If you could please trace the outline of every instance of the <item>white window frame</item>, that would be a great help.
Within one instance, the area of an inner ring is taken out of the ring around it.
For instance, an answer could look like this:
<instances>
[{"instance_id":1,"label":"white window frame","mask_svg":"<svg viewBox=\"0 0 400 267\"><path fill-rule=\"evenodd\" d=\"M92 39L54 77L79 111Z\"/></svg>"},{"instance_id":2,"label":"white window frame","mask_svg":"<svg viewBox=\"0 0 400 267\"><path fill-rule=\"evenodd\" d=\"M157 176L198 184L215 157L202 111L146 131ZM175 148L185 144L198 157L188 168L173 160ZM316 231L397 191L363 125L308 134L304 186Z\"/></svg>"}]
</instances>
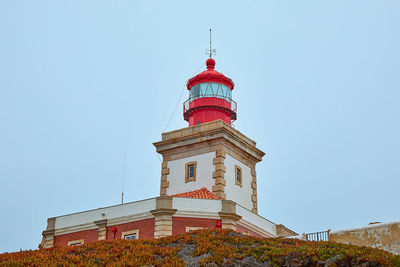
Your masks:
<instances>
[{"instance_id":1,"label":"white window frame","mask_svg":"<svg viewBox=\"0 0 400 267\"><path fill-rule=\"evenodd\" d=\"M196 175L197 167L197 161L190 161L192 162L187 162L185 165L185 183L189 182L196 181L196 179L197 173ZM193 164L193 175L191 178L190 175L189 167L192 166Z\"/></svg>"},{"instance_id":2,"label":"white window frame","mask_svg":"<svg viewBox=\"0 0 400 267\"><path fill-rule=\"evenodd\" d=\"M242 168L240 166L236 165L235 166L235 184L241 187L242 187L243 179L243 175ZM238 172L239 170L239 175L240 181L238 181Z\"/></svg>"},{"instance_id":3,"label":"white window frame","mask_svg":"<svg viewBox=\"0 0 400 267\"><path fill-rule=\"evenodd\" d=\"M137 229L133 230L126 231L121 233L121 239L125 239L125 236L128 235L136 234L136 240L139 239L139 230ZM128 239L131 240L133 239Z\"/></svg>"},{"instance_id":4,"label":"white window frame","mask_svg":"<svg viewBox=\"0 0 400 267\"><path fill-rule=\"evenodd\" d=\"M84 243L84 239L78 239L80 240L76 240L68 241L68 246L76 246L83 245Z\"/></svg>"},{"instance_id":5,"label":"white window frame","mask_svg":"<svg viewBox=\"0 0 400 267\"><path fill-rule=\"evenodd\" d=\"M186 226L186 232L187 232L203 229L207 229L204 227L200 227Z\"/></svg>"}]
</instances>

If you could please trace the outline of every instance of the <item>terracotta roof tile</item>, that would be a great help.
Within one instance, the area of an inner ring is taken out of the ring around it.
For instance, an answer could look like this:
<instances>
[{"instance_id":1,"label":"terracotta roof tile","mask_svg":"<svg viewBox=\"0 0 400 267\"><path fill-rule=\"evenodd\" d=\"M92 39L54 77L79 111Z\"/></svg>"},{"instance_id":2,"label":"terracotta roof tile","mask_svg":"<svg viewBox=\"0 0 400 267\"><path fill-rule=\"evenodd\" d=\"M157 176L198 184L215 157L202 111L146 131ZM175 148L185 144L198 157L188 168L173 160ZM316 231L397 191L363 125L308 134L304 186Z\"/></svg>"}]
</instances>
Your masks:
<instances>
[{"instance_id":1,"label":"terracotta roof tile","mask_svg":"<svg viewBox=\"0 0 400 267\"><path fill-rule=\"evenodd\" d=\"M215 199L220 200L221 198L209 191L206 187L202 187L201 189L193 191L171 195L174 197L181 197L190 198L209 199Z\"/></svg>"}]
</instances>

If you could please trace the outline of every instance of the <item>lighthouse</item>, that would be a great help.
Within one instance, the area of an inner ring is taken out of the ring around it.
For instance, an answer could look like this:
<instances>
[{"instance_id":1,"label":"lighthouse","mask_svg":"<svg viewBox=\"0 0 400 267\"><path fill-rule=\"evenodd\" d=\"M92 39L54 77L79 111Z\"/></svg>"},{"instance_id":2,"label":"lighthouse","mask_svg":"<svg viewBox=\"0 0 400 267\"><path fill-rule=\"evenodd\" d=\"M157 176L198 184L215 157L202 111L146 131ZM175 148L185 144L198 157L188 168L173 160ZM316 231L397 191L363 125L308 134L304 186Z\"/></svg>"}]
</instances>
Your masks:
<instances>
[{"instance_id":1,"label":"lighthouse","mask_svg":"<svg viewBox=\"0 0 400 267\"><path fill-rule=\"evenodd\" d=\"M234 82L223 74L215 70L216 61L211 56L206 61L206 70L188 80L187 87L189 94L188 98L183 104L183 119L189 122L189 127L162 134L162 141L154 143L158 153L163 156L160 193L161 196L175 195L205 188L220 198L234 201L255 213L258 213L257 195L256 163L261 161L264 153L256 147L256 143L230 125L237 117L237 104L232 98L232 92L234 88Z\"/></svg>"},{"instance_id":2,"label":"lighthouse","mask_svg":"<svg viewBox=\"0 0 400 267\"><path fill-rule=\"evenodd\" d=\"M210 57L206 62L207 69L189 80L187 83L187 88L189 91L189 98L184 102L183 109L183 115L185 120L189 122L189 126L196 125L220 119L230 125L232 121L236 120L237 116L236 114L237 106L236 102L232 98L232 92L234 88L234 84L232 80L221 73L215 70L215 60Z\"/></svg>"},{"instance_id":3,"label":"lighthouse","mask_svg":"<svg viewBox=\"0 0 400 267\"><path fill-rule=\"evenodd\" d=\"M232 98L233 81L215 69L216 61L210 57L206 62L207 69L187 81L189 95L183 106L183 117L190 125L184 128L162 133L161 140L153 143L156 150L162 157L161 168L160 195L153 198L70 214L48 218L40 247L47 248L55 246L75 246L101 240L158 238L206 228L213 229L224 228L259 237L284 237L298 234L281 224L276 224L258 214L256 164L260 162L265 154L256 146L256 142L230 125L237 117L237 104Z\"/></svg>"}]
</instances>

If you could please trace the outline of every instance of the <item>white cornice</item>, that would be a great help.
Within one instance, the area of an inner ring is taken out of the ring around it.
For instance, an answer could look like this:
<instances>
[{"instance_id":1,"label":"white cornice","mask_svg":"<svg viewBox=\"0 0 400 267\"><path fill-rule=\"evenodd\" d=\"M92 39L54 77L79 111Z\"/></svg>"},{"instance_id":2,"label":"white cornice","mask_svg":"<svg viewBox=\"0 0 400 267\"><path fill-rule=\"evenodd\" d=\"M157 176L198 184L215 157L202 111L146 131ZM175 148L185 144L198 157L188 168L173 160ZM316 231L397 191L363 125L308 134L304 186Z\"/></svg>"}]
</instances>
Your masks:
<instances>
[{"instance_id":1,"label":"white cornice","mask_svg":"<svg viewBox=\"0 0 400 267\"><path fill-rule=\"evenodd\" d=\"M162 140L152 144L156 147L157 152L162 154L166 151L168 151L182 147L187 147L191 145L217 139L224 140L238 147L249 155L254 158L256 162L260 161L265 154L265 153L258 149L255 142L237 130L220 120L215 121L193 126L180 129L162 134Z\"/></svg>"}]
</instances>

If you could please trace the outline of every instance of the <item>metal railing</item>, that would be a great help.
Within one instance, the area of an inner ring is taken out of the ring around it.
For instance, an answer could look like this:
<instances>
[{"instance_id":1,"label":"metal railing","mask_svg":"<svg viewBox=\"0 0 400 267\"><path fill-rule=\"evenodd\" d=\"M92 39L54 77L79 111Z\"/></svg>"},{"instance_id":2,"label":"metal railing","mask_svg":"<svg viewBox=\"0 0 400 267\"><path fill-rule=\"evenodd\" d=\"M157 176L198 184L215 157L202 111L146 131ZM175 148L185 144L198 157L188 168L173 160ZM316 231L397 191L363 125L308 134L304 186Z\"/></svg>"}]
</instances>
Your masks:
<instances>
[{"instance_id":1,"label":"metal railing","mask_svg":"<svg viewBox=\"0 0 400 267\"><path fill-rule=\"evenodd\" d=\"M330 230L326 230L328 231L323 231L319 232L311 233L306 234L306 240L309 241L329 241L329 234Z\"/></svg>"}]
</instances>

